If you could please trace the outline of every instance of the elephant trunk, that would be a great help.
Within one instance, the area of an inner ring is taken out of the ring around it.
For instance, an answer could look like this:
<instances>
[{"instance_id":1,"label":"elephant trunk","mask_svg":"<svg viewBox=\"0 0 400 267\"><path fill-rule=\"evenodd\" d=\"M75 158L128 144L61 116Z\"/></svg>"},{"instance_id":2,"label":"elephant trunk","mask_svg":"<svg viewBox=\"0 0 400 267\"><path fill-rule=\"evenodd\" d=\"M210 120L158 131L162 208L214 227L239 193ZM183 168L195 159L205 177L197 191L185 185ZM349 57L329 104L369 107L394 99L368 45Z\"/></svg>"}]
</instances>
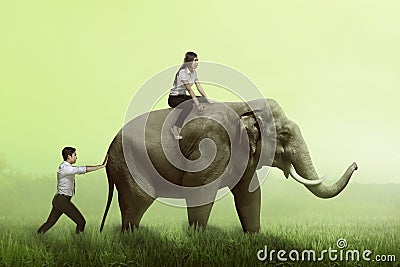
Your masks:
<instances>
[{"instance_id":1,"label":"elephant trunk","mask_svg":"<svg viewBox=\"0 0 400 267\"><path fill-rule=\"evenodd\" d=\"M298 174L303 177L309 180L318 180L320 179L315 169L313 164L306 144L300 134L301 142L294 142L297 144L301 144L294 148L293 148L290 154L291 162L295 169ZM328 186L322 183L315 185L304 185L316 196L322 198L330 198L334 197L340 193L344 189L348 183L354 171L358 169L356 163L352 163L348 168L339 180L338 180L332 185Z\"/></svg>"}]
</instances>

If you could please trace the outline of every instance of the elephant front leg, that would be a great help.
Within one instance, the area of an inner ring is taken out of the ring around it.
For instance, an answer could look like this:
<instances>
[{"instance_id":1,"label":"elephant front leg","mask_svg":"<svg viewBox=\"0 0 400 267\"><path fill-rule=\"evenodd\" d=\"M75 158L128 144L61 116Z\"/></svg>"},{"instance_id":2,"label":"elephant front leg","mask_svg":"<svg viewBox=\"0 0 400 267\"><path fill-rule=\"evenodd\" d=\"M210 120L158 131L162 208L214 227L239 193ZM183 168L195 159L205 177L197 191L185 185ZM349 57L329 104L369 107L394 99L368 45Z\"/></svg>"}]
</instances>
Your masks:
<instances>
[{"instance_id":1,"label":"elephant front leg","mask_svg":"<svg viewBox=\"0 0 400 267\"><path fill-rule=\"evenodd\" d=\"M240 181L238 185L237 185L231 190L234 196L235 205L242 227L243 231L247 233L255 233L259 232L260 228L260 213L261 195L261 191L259 185L256 190L252 192L249 192L249 182L245 179ZM255 173L253 178L258 184L258 179Z\"/></svg>"},{"instance_id":2,"label":"elephant front leg","mask_svg":"<svg viewBox=\"0 0 400 267\"><path fill-rule=\"evenodd\" d=\"M207 225L207 224L213 204L213 202L202 206L194 207L189 207L187 208L188 216L189 226L194 228L196 230L200 230L204 231Z\"/></svg>"}]
</instances>

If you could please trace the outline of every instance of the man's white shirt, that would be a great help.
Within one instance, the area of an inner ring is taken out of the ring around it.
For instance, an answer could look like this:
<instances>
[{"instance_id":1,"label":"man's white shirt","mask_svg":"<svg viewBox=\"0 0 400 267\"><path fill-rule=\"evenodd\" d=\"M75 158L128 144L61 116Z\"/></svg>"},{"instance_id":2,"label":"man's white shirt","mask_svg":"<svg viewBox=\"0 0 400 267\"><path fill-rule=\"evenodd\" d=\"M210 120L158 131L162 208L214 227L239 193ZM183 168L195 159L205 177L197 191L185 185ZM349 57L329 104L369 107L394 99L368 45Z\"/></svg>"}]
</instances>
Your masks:
<instances>
[{"instance_id":1,"label":"man's white shirt","mask_svg":"<svg viewBox=\"0 0 400 267\"><path fill-rule=\"evenodd\" d=\"M86 172L86 167L84 166L73 166L69 163L65 161L59 165L59 168L57 172L57 178L58 182L57 189L57 194L61 194L69 196L73 196L74 192L75 184L75 174L85 174Z\"/></svg>"}]
</instances>

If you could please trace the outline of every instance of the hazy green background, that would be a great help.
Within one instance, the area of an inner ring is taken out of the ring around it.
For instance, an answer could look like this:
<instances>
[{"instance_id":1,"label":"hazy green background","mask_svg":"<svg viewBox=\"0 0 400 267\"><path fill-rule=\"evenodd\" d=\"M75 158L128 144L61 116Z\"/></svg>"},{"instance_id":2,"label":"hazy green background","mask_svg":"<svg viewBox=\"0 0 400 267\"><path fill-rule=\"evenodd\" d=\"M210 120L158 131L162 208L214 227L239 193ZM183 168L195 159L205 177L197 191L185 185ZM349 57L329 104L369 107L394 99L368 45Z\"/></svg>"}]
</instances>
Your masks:
<instances>
[{"instance_id":1,"label":"hazy green background","mask_svg":"<svg viewBox=\"0 0 400 267\"><path fill-rule=\"evenodd\" d=\"M261 89L267 97L277 99L289 117L299 124L311 151L317 169L321 174L328 173L334 180L354 160L361 167L351 181L355 183L375 183L398 182L398 163L400 159L399 124L400 102L400 32L399 1L319 1L203 1L0 1L0 103L1 129L0 133L2 164L8 163L9 169L36 175L54 175L61 160L60 151L65 144L78 147L78 164L97 164L101 162L110 142L123 123L125 112L134 93L148 78L167 67L181 63L184 53L189 50L197 51L201 60L217 62L233 67L251 78ZM209 95L221 97L220 93L205 87ZM172 81L172 77L166 83L166 89Z\"/></svg>"},{"instance_id":2,"label":"hazy green background","mask_svg":"<svg viewBox=\"0 0 400 267\"><path fill-rule=\"evenodd\" d=\"M371 185L374 183L399 183L398 165L400 161L400 128L398 117L400 113L400 2L396 0L278 1L121 1L76 1L15 1L0 1L0 231L7 236L8 230L24 250L26 241L47 218L56 188L56 171L61 159L60 150L68 144L78 148L78 164L89 165L101 163L111 140L123 124L125 113L136 90L153 75L171 66L180 64L186 51L197 51L200 60L225 64L245 74L257 84L266 97L277 100L290 118L300 125L318 171L321 175L328 173L332 182L355 160L360 168L354 175L348 188L336 198L324 201L317 199L292 179L286 180L279 170L274 170L262 186L261 235L257 236L262 244L270 244L271 240L264 240L264 234L277 240L298 240L294 248L307 247L317 240L329 240L329 247L339 238L345 238L353 248L372 248L374 252L399 254L397 245L399 225L400 184ZM77 194L73 200L88 220L87 232L97 232L107 197L107 184L104 170L77 177ZM144 216L142 225L159 229L172 229L172 236L186 228L186 210L155 203ZM234 228L241 232L232 197L228 196L214 205L209 224L215 233ZM114 198L105 229L105 233L117 232L120 226L120 213ZM65 216L45 237L73 231L74 223ZM222 100L229 97L218 88L204 86L209 96ZM238 251L247 256L261 248L257 244ZM232 238L228 233L221 242L224 246ZM165 90L172 84L173 76L165 82ZM168 247L162 254L171 255Z\"/></svg>"}]
</instances>

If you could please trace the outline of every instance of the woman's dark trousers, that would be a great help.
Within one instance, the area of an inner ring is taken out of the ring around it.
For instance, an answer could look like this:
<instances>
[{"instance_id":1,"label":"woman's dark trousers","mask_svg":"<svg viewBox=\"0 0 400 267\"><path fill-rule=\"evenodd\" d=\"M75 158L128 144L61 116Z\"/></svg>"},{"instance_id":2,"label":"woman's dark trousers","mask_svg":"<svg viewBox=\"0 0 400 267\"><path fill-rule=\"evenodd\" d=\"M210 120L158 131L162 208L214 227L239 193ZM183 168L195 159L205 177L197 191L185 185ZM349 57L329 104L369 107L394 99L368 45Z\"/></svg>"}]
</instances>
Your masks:
<instances>
[{"instance_id":1,"label":"woman's dark trousers","mask_svg":"<svg viewBox=\"0 0 400 267\"><path fill-rule=\"evenodd\" d=\"M194 104L194 102L190 95L182 95L172 96L170 95L168 99L168 103L170 107L174 108L177 107L178 109L182 109L181 113L179 115L175 124L176 127L182 128L184 121L187 117L193 108ZM208 103L208 102L205 97L196 96L200 103Z\"/></svg>"}]
</instances>

